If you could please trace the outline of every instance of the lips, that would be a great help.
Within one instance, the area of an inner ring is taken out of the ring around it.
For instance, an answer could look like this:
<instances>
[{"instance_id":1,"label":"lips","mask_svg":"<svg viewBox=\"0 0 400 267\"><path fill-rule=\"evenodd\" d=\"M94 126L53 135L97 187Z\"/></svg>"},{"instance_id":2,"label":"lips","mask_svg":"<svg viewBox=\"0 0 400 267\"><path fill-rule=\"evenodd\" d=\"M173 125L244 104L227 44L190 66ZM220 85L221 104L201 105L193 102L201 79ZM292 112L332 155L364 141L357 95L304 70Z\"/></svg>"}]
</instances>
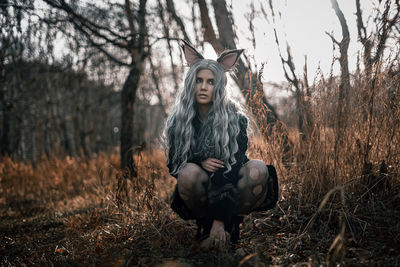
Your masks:
<instances>
[{"instance_id":1,"label":"lips","mask_svg":"<svg viewBox=\"0 0 400 267\"><path fill-rule=\"evenodd\" d=\"M208 95L204 94L199 94L199 97L208 97Z\"/></svg>"}]
</instances>

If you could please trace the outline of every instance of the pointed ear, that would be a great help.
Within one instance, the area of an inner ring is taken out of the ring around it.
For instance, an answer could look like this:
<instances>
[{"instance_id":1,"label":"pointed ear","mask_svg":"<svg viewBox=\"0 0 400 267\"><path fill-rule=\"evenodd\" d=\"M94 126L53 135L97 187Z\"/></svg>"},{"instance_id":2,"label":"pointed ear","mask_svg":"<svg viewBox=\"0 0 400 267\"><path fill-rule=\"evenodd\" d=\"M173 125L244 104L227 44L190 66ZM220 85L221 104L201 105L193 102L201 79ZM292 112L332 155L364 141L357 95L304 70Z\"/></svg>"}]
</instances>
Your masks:
<instances>
[{"instance_id":1,"label":"pointed ear","mask_svg":"<svg viewBox=\"0 0 400 267\"><path fill-rule=\"evenodd\" d=\"M229 71L236 63L244 49L239 49L241 50L230 50L222 53L218 59L216 60L218 61L225 71Z\"/></svg>"},{"instance_id":2,"label":"pointed ear","mask_svg":"<svg viewBox=\"0 0 400 267\"><path fill-rule=\"evenodd\" d=\"M184 40L182 40L182 42L181 46L183 51L188 65L191 66L198 61L205 58L195 49L195 48L186 41Z\"/></svg>"}]
</instances>

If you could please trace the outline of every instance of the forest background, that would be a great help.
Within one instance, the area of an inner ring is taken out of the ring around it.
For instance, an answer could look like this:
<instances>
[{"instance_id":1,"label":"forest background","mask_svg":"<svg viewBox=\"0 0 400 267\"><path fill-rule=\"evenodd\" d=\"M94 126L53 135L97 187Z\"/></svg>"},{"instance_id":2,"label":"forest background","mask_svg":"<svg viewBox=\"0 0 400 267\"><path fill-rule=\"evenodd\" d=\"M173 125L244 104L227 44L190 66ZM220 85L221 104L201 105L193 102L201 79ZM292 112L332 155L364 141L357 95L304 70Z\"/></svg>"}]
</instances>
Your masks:
<instances>
[{"instance_id":1,"label":"forest background","mask_svg":"<svg viewBox=\"0 0 400 267\"><path fill-rule=\"evenodd\" d=\"M193 265L324 264L371 264L400 265L399 242L400 104L399 58L400 48L400 5L398 0L352 1L355 11L352 17L345 17L337 0L326 1L341 32L326 30L325 37L331 40L332 51L324 57L331 58L329 71L317 66L310 70L307 55L301 60L295 58L284 30L286 3L271 1L249 1L242 19L233 13L235 3L223 0L199 1L146 0L130 1L1 0L0 105L1 140L0 187L1 231L0 260L3 265L80 264L153 265L158 264ZM255 120L249 154L277 167L281 185L281 199L276 210L249 215L243 223L241 243L224 252L215 253L203 252L191 239L195 228L192 222L182 222L168 207L175 180L168 175L160 139L165 119L181 87L186 68L179 45L179 39L186 39L206 54L213 55L244 45L248 45L228 83L236 97L245 104ZM272 68L282 70L284 82L271 81L268 60L265 65L257 51L269 49L281 61ZM258 39L263 24L271 29L269 39L275 47L265 47ZM350 40L358 50L349 56ZM349 31L348 21L355 21L355 31ZM243 23L247 31L243 36Z\"/></svg>"}]
</instances>

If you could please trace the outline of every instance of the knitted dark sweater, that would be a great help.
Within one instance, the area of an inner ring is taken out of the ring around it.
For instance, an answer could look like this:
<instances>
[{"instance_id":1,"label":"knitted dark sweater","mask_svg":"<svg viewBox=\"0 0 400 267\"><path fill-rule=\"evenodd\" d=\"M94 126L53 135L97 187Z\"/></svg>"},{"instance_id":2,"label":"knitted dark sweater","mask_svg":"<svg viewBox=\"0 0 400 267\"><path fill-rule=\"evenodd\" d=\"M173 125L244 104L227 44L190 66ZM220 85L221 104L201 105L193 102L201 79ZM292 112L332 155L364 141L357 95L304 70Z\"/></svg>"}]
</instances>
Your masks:
<instances>
[{"instance_id":1,"label":"knitted dark sweater","mask_svg":"<svg viewBox=\"0 0 400 267\"><path fill-rule=\"evenodd\" d=\"M212 219L224 221L225 225L229 225L236 206L237 189L236 188L239 177L239 169L249 160L246 154L248 144L247 129L248 122L246 117L240 115L239 120L240 131L237 137L238 150L235 154L236 163L231 166L231 170L226 173L227 169L226 167L220 168L216 173L210 173L203 169L210 176L208 190L208 215ZM201 162L211 156L207 151L213 150L207 147L209 144L202 144L199 140L203 141L202 136L202 131L209 129L202 129L202 124L197 117L192 121L195 132L195 139L196 147L192 157L189 158L188 162L195 163L201 167ZM168 154L170 160L173 156L174 149L172 148ZM170 171L172 171L171 163L167 165ZM201 149L204 145L207 149ZM173 176L177 178L176 175Z\"/></svg>"}]
</instances>

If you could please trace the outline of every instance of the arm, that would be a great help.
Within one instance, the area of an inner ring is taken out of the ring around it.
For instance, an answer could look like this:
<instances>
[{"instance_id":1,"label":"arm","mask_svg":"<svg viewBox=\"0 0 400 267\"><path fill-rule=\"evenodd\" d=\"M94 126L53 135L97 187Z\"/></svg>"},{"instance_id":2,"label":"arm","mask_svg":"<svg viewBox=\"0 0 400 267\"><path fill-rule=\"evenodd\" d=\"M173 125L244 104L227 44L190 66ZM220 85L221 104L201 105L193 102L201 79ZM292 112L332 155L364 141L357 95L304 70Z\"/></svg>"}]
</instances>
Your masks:
<instances>
[{"instance_id":1,"label":"arm","mask_svg":"<svg viewBox=\"0 0 400 267\"><path fill-rule=\"evenodd\" d=\"M239 170L247 160L246 151L247 153L248 143L247 128L248 124L247 120L244 116L239 118L240 131L237 137L238 150L235 154L236 163L231 166L231 170L227 173L225 173L227 169L226 167L220 169L215 173L216 177L221 177L224 179L219 179L221 184L226 184L224 183L229 182L236 186L239 178Z\"/></svg>"}]
</instances>

